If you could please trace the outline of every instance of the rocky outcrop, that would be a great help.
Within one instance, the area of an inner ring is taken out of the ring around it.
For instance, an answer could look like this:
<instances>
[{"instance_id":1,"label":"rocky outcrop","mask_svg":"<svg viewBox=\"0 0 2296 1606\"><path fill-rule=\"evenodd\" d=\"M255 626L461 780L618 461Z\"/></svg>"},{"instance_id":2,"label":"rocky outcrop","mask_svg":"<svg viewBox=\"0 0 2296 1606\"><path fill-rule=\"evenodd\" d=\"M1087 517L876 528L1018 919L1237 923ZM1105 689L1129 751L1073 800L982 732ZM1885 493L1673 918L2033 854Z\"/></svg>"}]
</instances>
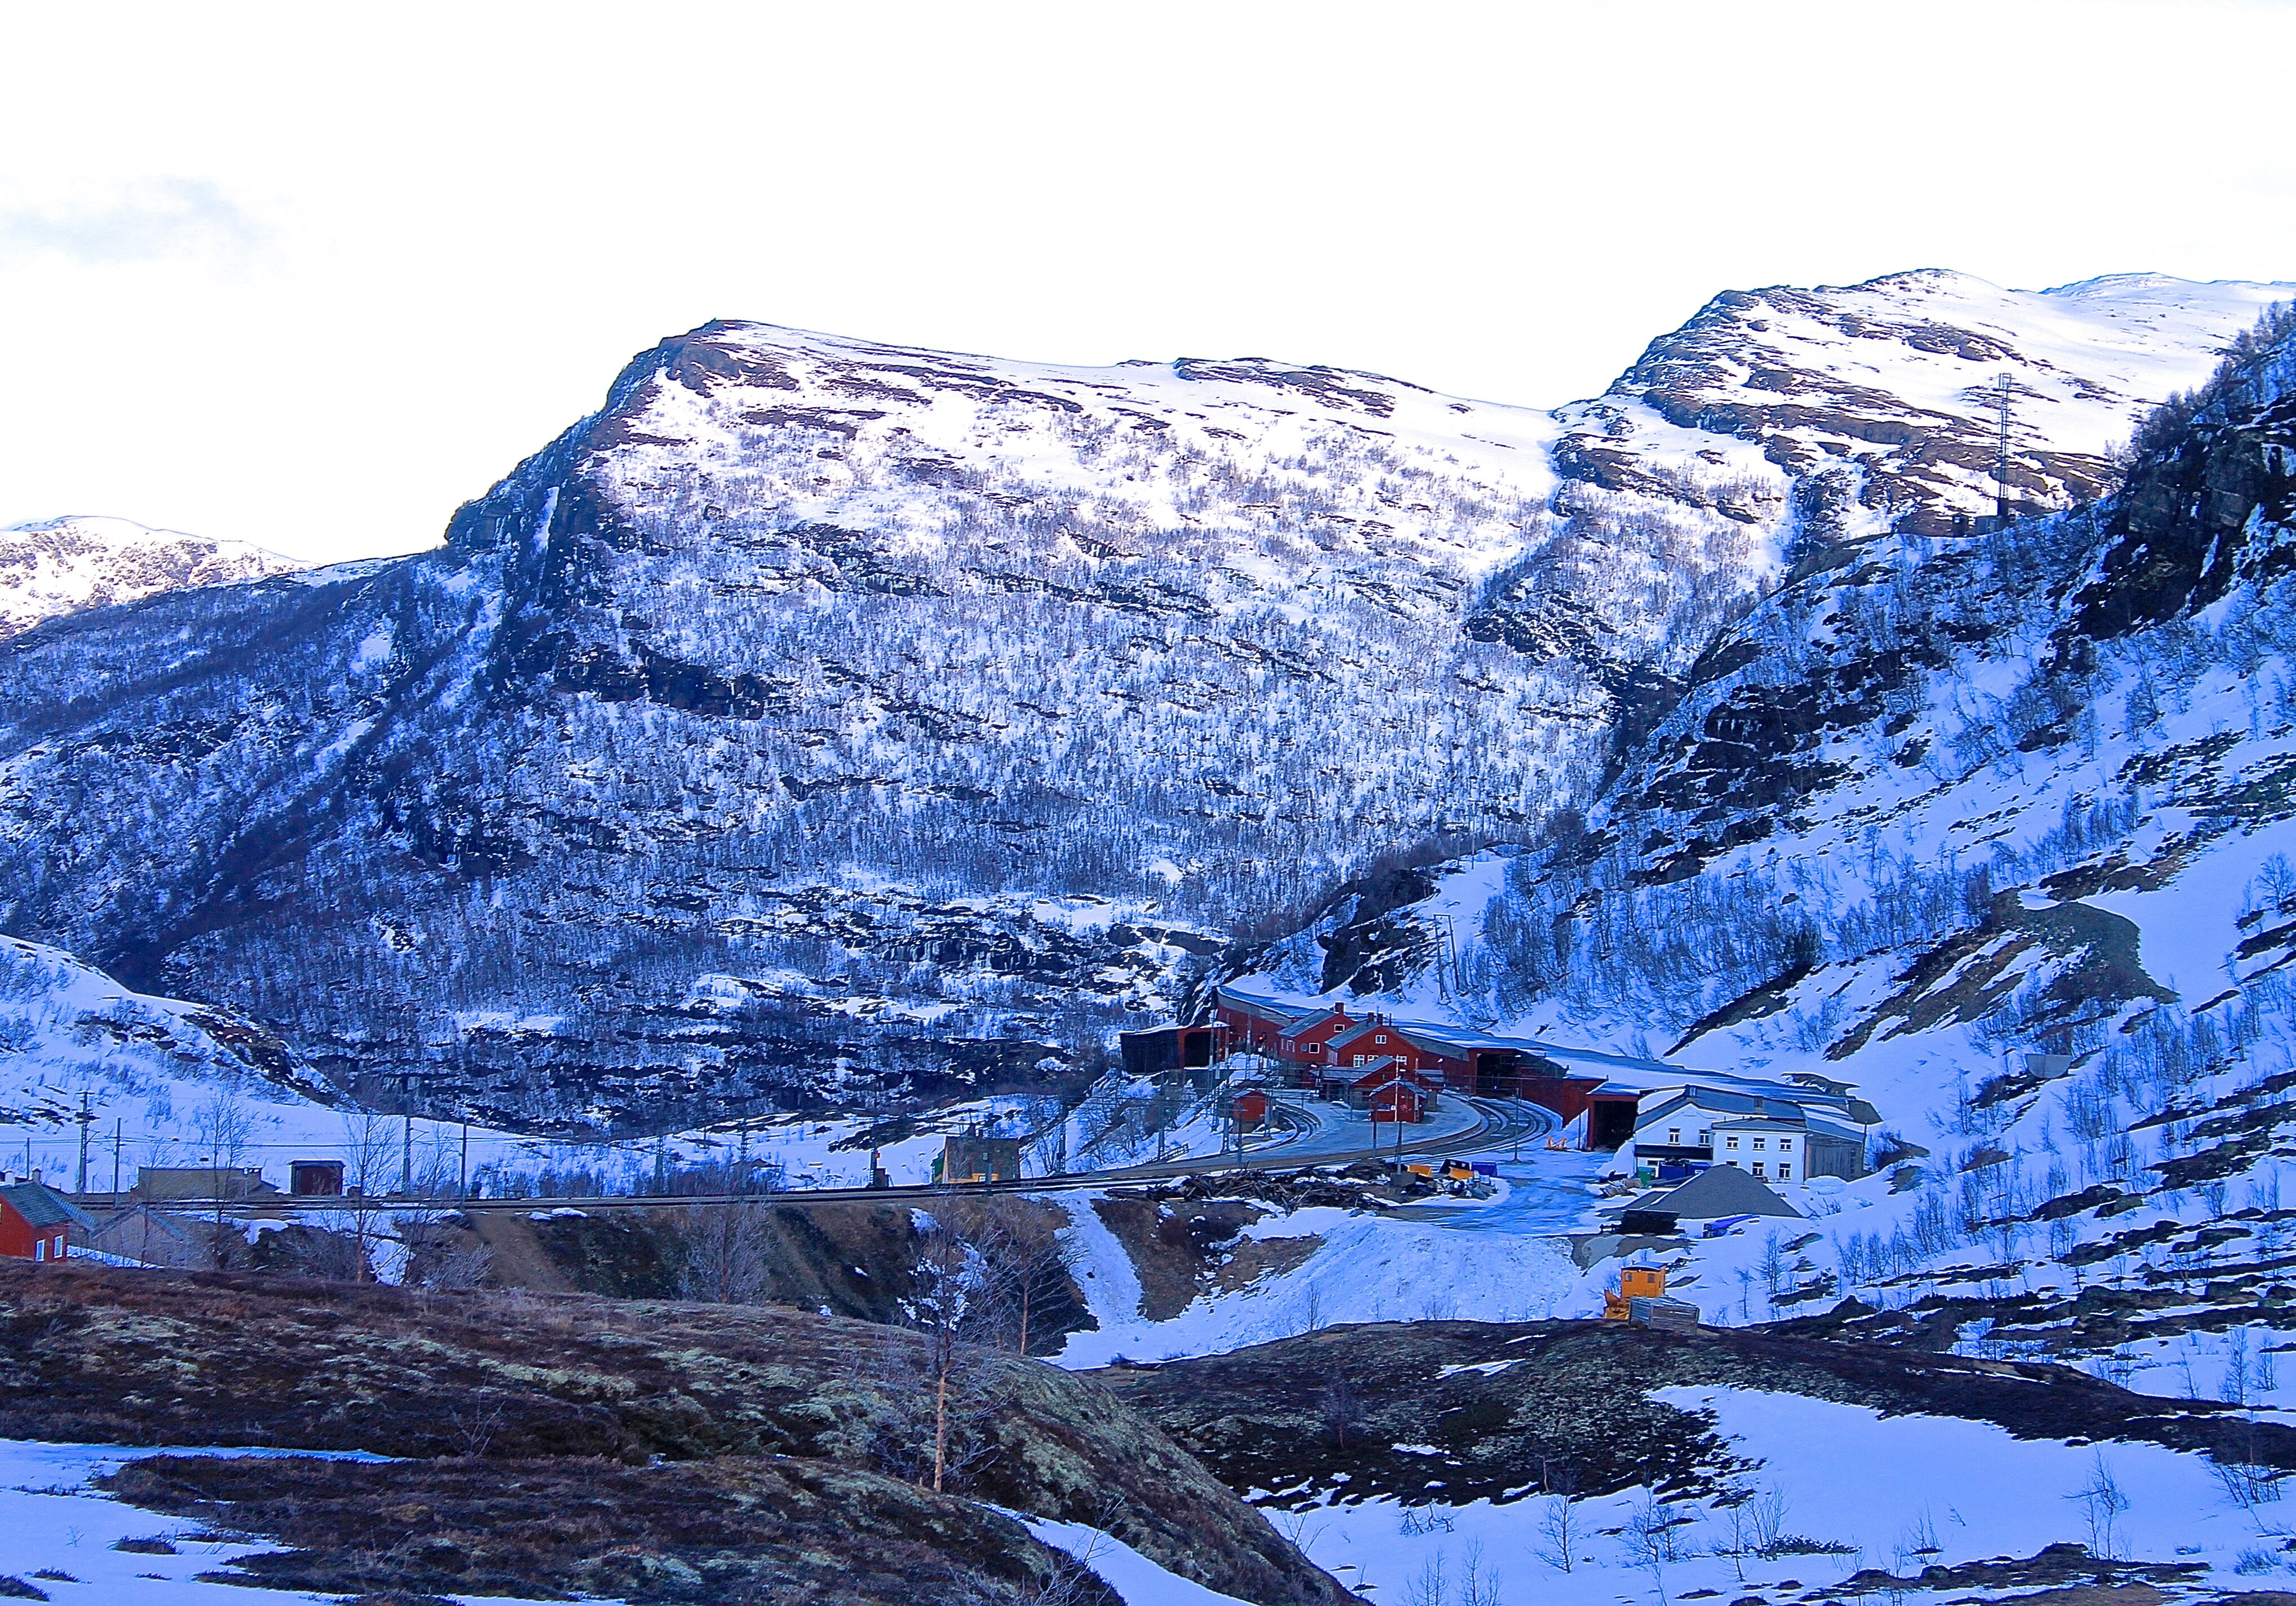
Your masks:
<instances>
[{"instance_id":1,"label":"rocky outcrop","mask_svg":"<svg viewBox=\"0 0 2296 1606\"><path fill-rule=\"evenodd\" d=\"M2117 636L2215 602L2237 583L2267 581L2296 561L2286 531L2296 520L2296 359L2285 343L2296 319L2282 314L2242 340L2230 362L2206 387L2166 405L2132 444L2129 473L2102 514L2103 545L2062 639L2062 651L2078 651L2080 640Z\"/></svg>"},{"instance_id":2,"label":"rocky outcrop","mask_svg":"<svg viewBox=\"0 0 2296 1606\"><path fill-rule=\"evenodd\" d=\"M947 1599L1017 1602L1056 1575L1054 1559L1008 1519L985 1517L970 1501L1103 1528L1180 1576L1263 1606L1333 1606L1349 1597L1168 1438L1099 1385L1034 1362L968 1351L952 1461L964 1500L915 1487L934 1437L932 1364L920 1334L775 1308L612 1304L578 1297L447 1295L216 1274L135 1272L0 1263L0 1324L9 1334L0 1379L0 1432L84 1442L260 1446L271 1449L365 1449L404 1460L361 1468L292 1460L172 1462L121 1479L122 1495L179 1511L229 1512L232 1527L278 1533L294 1552L264 1565L309 1587L373 1589L357 1568L382 1567L390 1587L439 1592L468 1571L525 1591L611 1586L645 1600L692 1599L701 1579L732 1593L837 1562L856 1601L913 1601L882 1563L890 1553L962 1583ZM598 1479L659 1462L663 1487L629 1484L630 1501L601 1500ZM338 1510L365 1512L382 1526L313 1519Z\"/></svg>"},{"instance_id":3,"label":"rocky outcrop","mask_svg":"<svg viewBox=\"0 0 2296 1606\"><path fill-rule=\"evenodd\" d=\"M2234 1408L2198 1401L2161 1402L2057 1364L1976 1360L1759 1331L1703 1329L1687 1335L1596 1322L1491 1323L1449 1321L1336 1327L1221 1356L1110 1368L1094 1375L1201 1458L1232 1488L1275 1492L1269 1503L1287 1509L1389 1495L1405 1504L1508 1502L1554 1491L1591 1497L1640 1485L1711 1495L1740 1468L1705 1417L1643 1397L1652 1389L1686 1384L1756 1389L1867 1406L1889 1414L1915 1413L1992 1422L2020 1437L2145 1440L2274 1468L2296 1467L2296 1430L2254 1428ZM1632 1411L1633 1432L1620 1431L1621 1409Z\"/></svg>"}]
</instances>

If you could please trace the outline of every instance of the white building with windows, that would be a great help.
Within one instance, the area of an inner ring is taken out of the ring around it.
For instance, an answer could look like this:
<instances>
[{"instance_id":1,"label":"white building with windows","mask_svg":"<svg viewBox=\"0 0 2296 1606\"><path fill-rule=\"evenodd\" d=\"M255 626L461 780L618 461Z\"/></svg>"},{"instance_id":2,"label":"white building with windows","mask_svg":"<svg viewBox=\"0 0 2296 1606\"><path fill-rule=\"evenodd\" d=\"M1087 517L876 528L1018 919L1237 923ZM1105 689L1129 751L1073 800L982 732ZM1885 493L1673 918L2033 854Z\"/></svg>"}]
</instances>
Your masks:
<instances>
[{"instance_id":1,"label":"white building with windows","mask_svg":"<svg viewBox=\"0 0 2296 1606\"><path fill-rule=\"evenodd\" d=\"M1693 1086L1667 1092L1639 1114L1634 1139L1620 1155L1626 1168L1730 1165L1761 1181L1800 1184L1815 1175L1854 1178L1865 1174L1866 1134L1853 1120L1852 1101L1814 1090L1808 1101L1759 1096Z\"/></svg>"}]
</instances>

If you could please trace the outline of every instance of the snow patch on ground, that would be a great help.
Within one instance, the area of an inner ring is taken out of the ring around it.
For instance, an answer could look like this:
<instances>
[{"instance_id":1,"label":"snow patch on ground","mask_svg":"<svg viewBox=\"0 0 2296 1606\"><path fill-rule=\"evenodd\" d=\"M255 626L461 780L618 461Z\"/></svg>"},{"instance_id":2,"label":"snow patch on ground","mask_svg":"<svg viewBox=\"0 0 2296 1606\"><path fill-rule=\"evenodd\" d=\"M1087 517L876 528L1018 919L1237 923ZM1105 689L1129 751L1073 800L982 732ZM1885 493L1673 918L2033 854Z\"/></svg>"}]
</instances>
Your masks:
<instances>
[{"instance_id":1,"label":"snow patch on ground","mask_svg":"<svg viewBox=\"0 0 2296 1606\"><path fill-rule=\"evenodd\" d=\"M2053 1543L2078 1544L2120 1559L2205 1565L2208 1585L2224 1590L2285 1589L2288 1577L2276 1535L2232 1501L2205 1457L2144 1444L2018 1440L1995 1425L1930 1416L1882 1417L1869 1408L1760 1390L1685 1386L1652 1390L1653 1400L1710 1414L1734 1454L1761 1463L1739 1480L1761 1501L1776 1502L1778 1533L1842 1549L1733 1558L1741 1543L1725 1510L1683 1502L1674 1505L1676 1556L1653 1569L1629 1552L1632 1527L1652 1502L1642 1488L1575 1503L1576 1554L1568 1572L1554 1558L1557 1497L1537 1495L1506 1503L1408 1508L1389 1498L1268 1513L1322 1567L1380 1600L1422 1599L1439 1569L1446 1590L1459 1591L1472 1560L1483 1580L1496 1580L1496 1606L1601 1606L1713 1591L1726 1599L1776 1589L1792 1578L1814 1594L1866 1567L1902 1576L1996 1556L2030 1557ZM2100 1471L2126 1507L2108 1516Z\"/></svg>"},{"instance_id":2,"label":"snow patch on ground","mask_svg":"<svg viewBox=\"0 0 2296 1606\"><path fill-rule=\"evenodd\" d=\"M315 1452L202 1447L135 1448L0 1439L0 1571L45 1591L52 1601L79 1606L258 1606L262 1602L309 1602L308 1593L199 1581L199 1576L275 1547L215 1537L198 1522L130 1507L94 1490L92 1482L129 1461L153 1454L251 1456L296 1454L324 1459L374 1461L384 1458L360 1452ZM176 1554L152 1554L116 1550L119 1540L161 1539L176 1546ZM529 1606L504 1596L453 1596L473 1606ZM70 1581L37 1574L67 1574Z\"/></svg>"}]
</instances>

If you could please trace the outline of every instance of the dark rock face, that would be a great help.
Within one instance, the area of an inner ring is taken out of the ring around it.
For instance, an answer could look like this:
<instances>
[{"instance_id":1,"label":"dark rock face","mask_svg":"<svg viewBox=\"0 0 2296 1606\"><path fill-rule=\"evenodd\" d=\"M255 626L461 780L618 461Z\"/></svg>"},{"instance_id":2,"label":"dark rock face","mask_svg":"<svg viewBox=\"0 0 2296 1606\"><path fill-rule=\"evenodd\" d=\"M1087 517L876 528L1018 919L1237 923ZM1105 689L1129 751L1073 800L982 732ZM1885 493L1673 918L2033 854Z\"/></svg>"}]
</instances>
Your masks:
<instances>
[{"instance_id":1,"label":"dark rock face","mask_svg":"<svg viewBox=\"0 0 2296 1606\"><path fill-rule=\"evenodd\" d=\"M2130 472L2103 513L2104 545L2067 629L2066 643L2115 636L2209 605L2241 579L2265 581L2296 562L2287 541L2266 529L2285 530L2296 519L2296 402L2284 338L2296 324L2284 319L2277 329L2260 329L2203 390L2169 404L2134 444Z\"/></svg>"}]
</instances>

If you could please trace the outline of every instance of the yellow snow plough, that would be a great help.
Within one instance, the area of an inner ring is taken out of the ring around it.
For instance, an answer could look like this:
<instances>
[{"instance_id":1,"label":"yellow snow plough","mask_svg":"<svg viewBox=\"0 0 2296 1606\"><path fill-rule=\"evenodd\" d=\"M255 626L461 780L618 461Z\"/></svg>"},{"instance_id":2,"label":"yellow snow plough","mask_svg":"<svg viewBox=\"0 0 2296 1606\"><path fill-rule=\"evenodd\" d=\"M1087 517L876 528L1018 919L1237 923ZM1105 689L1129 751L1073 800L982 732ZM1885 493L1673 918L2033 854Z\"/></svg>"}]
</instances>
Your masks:
<instances>
[{"instance_id":1,"label":"yellow snow plough","mask_svg":"<svg viewBox=\"0 0 2296 1606\"><path fill-rule=\"evenodd\" d=\"M1620 1289L1614 1292L1606 1290L1603 1294L1603 1320L1623 1322L1629 1320L1632 1301L1636 1299L1661 1299L1665 1297L1667 1277L1663 1267L1628 1267L1621 1268Z\"/></svg>"}]
</instances>

